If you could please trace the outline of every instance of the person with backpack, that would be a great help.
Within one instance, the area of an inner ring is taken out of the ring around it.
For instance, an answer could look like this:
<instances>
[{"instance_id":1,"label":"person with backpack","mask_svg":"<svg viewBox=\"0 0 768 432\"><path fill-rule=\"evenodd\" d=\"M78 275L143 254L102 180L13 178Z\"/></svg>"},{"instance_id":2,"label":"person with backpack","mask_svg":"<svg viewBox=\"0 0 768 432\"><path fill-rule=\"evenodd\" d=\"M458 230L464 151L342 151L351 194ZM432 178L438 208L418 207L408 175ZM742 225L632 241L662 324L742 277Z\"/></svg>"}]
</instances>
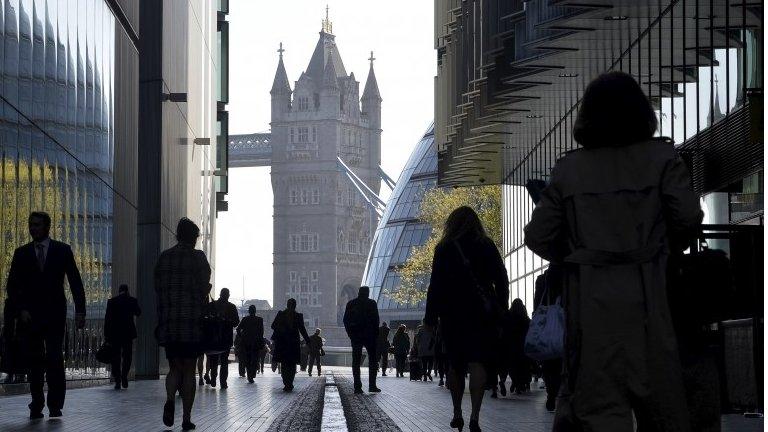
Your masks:
<instances>
[{"instance_id":1,"label":"person with backpack","mask_svg":"<svg viewBox=\"0 0 768 432\"><path fill-rule=\"evenodd\" d=\"M592 431L631 432L635 423L642 429L686 432L691 430L677 345L667 299L667 258L687 241L672 241L694 236L703 216L686 165L677 153L672 140L656 136L657 118L653 106L632 76L622 72L611 72L599 76L586 87L573 128L573 137L582 146L558 160L524 231L525 246L545 260L565 264L566 358L566 386L556 408L554 430L569 430L575 424Z\"/></svg>"},{"instance_id":2,"label":"person with backpack","mask_svg":"<svg viewBox=\"0 0 768 432\"><path fill-rule=\"evenodd\" d=\"M554 304L562 295L562 266L555 263L550 263L549 267L542 274L538 276L535 282L534 299L534 310L536 310L541 306L549 306ZM540 368L547 395L545 406L547 410L551 412L555 410L556 406L556 399L560 389L563 364L562 356L551 359L540 361Z\"/></svg>"}]
</instances>

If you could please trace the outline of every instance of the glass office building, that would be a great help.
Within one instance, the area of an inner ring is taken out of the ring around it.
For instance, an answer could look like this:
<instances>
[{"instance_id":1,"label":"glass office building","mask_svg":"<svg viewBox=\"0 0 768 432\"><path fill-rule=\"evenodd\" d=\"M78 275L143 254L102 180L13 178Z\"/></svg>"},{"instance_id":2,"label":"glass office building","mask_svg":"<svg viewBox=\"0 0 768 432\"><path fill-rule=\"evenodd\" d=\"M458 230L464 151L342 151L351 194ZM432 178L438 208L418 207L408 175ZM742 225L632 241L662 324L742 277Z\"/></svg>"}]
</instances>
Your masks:
<instances>
[{"instance_id":1,"label":"glass office building","mask_svg":"<svg viewBox=\"0 0 768 432\"><path fill-rule=\"evenodd\" d=\"M423 318L425 302L420 302L416 305L399 303L390 298L389 294L398 290L400 283L398 268L404 264L415 247L425 244L431 233L431 228L419 220L419 209L425 192L436 187L437 175L437 153L434 141L433 126L431 125L414 149L397 181L375 234L363 279L363 284L371 288L371 298L377 300L381 320L389 322L391 327L400 323L405 323L412 327ZM426 290L429 275L425 275L422 289Z\"/></svg>"},{"instance_id":2,"label":"glass office building","mask_svg":"<svg viewBox=\"0 0 768 432\"><path fill-rule=\"evenodd\" d=\"M86 292L88 323L84 332L75 332L70 317L65 335L65 357L70 373L77 376L103 376L104 372L89 354L101 343L103 314L107 299L111 296L114 259L115 200L123 200L116 157L132 144L123 140L135 127L135 115L125 114L131 110L131 91L136 91L138 54L129 35L133 30L124 28L105 1L3 1L0 7L0 183L0 290L0 300L4 300L7 276L14 249L30 241L26 220L30 211L41 210L52 216L52 238L71 244L81 273ZM132 203L121 202L121 208Z\"/></svg>"},{"instance_id":3,"label":"glass office building","mask_svg":"<svg viewBox=\"0 0 768 432\"><path fill-rule=\"evenodd\" d=\"M436 3L435 47L439 58L436 85L435 134L439 157L438 185L447 186L503 184L503 255L510 277L510 296L522 298L531 310L535 280L549 265L523 246L523 230L534 207L524 185L531 179L547 180L556 160L579 145L572 139L572 128L586 84L603 72L616 71L628 72L639 82L656 111L660 135L670 137L689 166L695 191L701 196L706 224L714 224L701 233L709 245L729 252L739 293L734 318L748 317L745 332L762 333L763 301L762 230L764 213L763 76L763 1L743 2L708 0L627 1L580 2L539 0L450 0ZM762 344L757 344L734 352L762 354ZM761 357L733 369L745 370L762 364Z\"/></svg>"}]
</instances>

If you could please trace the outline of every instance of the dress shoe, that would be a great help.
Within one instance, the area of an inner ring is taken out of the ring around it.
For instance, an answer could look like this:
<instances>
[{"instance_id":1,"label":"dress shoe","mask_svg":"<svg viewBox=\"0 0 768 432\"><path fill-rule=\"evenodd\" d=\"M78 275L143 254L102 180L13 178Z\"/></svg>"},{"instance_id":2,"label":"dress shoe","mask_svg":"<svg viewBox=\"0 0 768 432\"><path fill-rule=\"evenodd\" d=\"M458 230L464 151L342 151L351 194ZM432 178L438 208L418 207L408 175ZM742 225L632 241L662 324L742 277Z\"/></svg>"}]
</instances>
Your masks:
<instances>
[{"instance_id":1,"label":"dress shoe","mask_svg":"<svg viewBox=\"0 0 768 432\"><path fill-rule=\"evenodd\" d=\"M114 384L114 388L115 390L119 390L123 387L121 387L121 383L119 381Z\"/></svg>"},{"instance_id":2,"label":"dress shoe","mask_svg":"<svg viewBox=\"0 0 768 432\"><path fill-rule=\"evenodd\" d=\"M163 417L162 415L163 424L168 427L172 427L174 423L174 416L175 406L173 400L167 400L164 405L163 410Z\"/></svg>"},{"instance_id":3,"label":"dress shoe","mask_svg":"<svg viewBox=\"0 0 768 432\"><path fill-rule=\"evenodd\" d=\"M369 393L380 393L381 391L382 390L377 387L369 387Z\"/></svg>"},{"instance_id":4,"label":"dress shoe","mask_svg":"<svg viewBox=\"0 0 768 432\"><path fill-rule=\"evenodd\" d=\"M364 393L362 389L363 388L355 388L354 390L354 394L362 394Z\"/></svg>"},{"instance_id":5,"label":"dress shoe","mask_svg":"<svg viewBox=\"0 0 768 432\"><path fill-rule=\"evenodd\" d=\"M249 384L250 383L254 383L254 379L250 377L248 379Z\"/></svg>"},{"instance_id":6,"label":"dress shoe","mask_svg":"<svg viewBox=\"0 0 768 432\"><path fill-rule=\"evenodd\" d=\"M226 383L222 383L221 382L220 387L222 390L226 390L228 388L228 384Z\"/></svg>"},{"instance_id":7,"label":"dress shoe","mask_svg":"<svg viewBox=\"0 0 768 432\"><path fill-rule=\"evenodd\" d=\"M203 386L205 383L202 377L200 378L199 379L198 384L199 386Z\"/></svg>"},{"instance_id":8,"label":"dress shoe","mask_svg":"<svg viewBox=\"0 0 768 432\"><path fill-rule=\"evenodd\" d=\"M475 420L471 419L469 425L469 431L472 432L481 432L481 427L480 429L478 420Z\"/></svg>"},{"instance_id":9,"label":"dress shoe","mask_svg":"<svg viewBox=\"0 0 768 432\"><path fill-rule=\"evenodd\" d=\"M36 419L40 419L44 417L42 411L34 410L30 410L29 418L32 420Z\"/></svg>"},{"instance_id":10,"label":"dress shoe","mask_svg":"<svg viewBox=\"0 0 768 432\"><path fill-rule=\"evenodd\" d=\"M122 378L121 383L122 384L122 388L128 388L128 379L126 378Z\"/></svg>"},{"instance_id":11,"label":"dress shoe","mask_svg":"<svg viewBox=\"0 0 768 432\"><path fill-rule=\"evenodd\" d=\"M456 429L457 429L461 432L464 426L464 421L462 417L460 416L456 416L451 420L450 424L450 427Z\"/></svg>"},{"instance_id":12,"label":"dress shoe","mask_svg":"<svg viewBox=\"0 0 768 432\"><path fill-rule=\"evenodd\" d=\"M187 421L182 423L182 430L186 431L188 430L192 430L196 428L196 425L193 423L189 421Z\"/></svg>"},{"instance_id":13,"label":"dress shoe","mask_svg":"<svg viewBox=\"0 0 768 432\"><path fill-rule=\"evenodd\" d=\"M57 418L62 416L63 414L61 410L62 409L49 408L49 417L53 418Z\"/></svg>"}]
</instances>

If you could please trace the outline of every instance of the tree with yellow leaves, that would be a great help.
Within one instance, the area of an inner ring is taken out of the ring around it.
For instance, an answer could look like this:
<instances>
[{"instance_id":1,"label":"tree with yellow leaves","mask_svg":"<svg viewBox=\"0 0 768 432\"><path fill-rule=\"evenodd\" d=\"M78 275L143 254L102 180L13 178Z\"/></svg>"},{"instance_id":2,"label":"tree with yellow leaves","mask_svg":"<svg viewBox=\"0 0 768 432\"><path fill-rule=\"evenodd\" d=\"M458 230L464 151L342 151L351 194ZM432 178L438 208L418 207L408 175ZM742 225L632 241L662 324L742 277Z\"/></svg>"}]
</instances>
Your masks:
<instances>
[{"instance_id":1,"label":"tree with yellow leaves","mask_svg":"<svg viewBox=\"0 0 768 432\"><path fill-rule=\"evenodd\" d=\"M457 188L438 188L426 191L420 207L419 219L431 227L431 235L425 244L414 248L403 266L398 269L401 279L401 283L399 288L387 294L394 300L400 303L414 305L426 298L426 291L430 275L434 249L442 236L445 222L452 211L461 206L469 206L476 211L488 235L501 250L502 243L502 212L501 185Z\"/></svg>"}]
</instances>

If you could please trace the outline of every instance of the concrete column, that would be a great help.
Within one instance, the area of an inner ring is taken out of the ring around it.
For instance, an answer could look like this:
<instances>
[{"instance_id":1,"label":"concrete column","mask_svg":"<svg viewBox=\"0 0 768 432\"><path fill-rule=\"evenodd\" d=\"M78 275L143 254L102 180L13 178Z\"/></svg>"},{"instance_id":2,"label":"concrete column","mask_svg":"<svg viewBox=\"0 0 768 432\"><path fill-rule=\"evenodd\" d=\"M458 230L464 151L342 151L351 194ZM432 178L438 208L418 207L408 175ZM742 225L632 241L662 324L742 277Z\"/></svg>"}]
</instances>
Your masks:
<instances>
[{"instance_id":1,"label":"concrete column","mask_svg":"<svg viewBox=\"0 0 768 432\"><path fill-rule=\"evenodd\" d=\"M143 313L137 320L138 337L136 343L135 375L137 379L159 379L159 349L154 333L157 322L157 311L153 272L155 263L161 251L162 241L162 231L161 220L162 153L163 107L161 98L164 90L162 77L163 1L151 0L141 0L140 7L141 30L139 60L139 133L138 178L137 277L136 295Z\"/></svg>"}]
</instances>

